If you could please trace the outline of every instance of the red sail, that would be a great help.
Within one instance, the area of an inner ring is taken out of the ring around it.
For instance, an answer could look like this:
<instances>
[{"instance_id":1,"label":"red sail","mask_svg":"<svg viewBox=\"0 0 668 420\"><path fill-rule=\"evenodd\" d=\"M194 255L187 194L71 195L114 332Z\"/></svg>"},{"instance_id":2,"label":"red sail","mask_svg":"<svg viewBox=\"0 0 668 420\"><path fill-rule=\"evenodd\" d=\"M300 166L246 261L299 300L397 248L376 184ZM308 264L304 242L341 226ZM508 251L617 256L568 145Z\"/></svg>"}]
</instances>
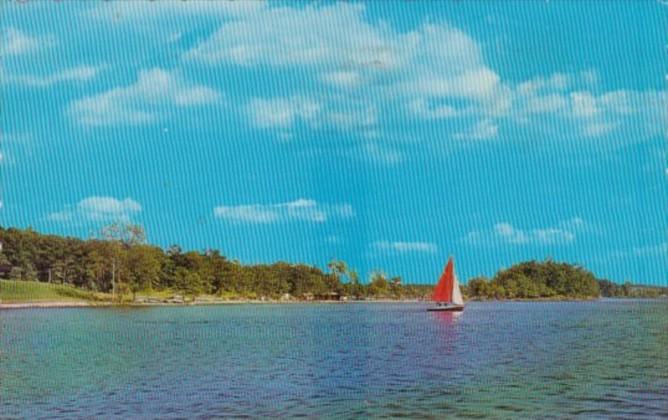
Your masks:
<instances>
[{"instance_id":1,"label":"red sail","mask_svg":"<svg viewBox=\"0 0 668 420\"><path fill-rule=\"evenodd\" d=\"M432 300L438 302L452 302L452 296L454 280L454 265L453 260L454 259L450 258L438 283L436 287L432 296Z\"/></svg>"}]
</instances>

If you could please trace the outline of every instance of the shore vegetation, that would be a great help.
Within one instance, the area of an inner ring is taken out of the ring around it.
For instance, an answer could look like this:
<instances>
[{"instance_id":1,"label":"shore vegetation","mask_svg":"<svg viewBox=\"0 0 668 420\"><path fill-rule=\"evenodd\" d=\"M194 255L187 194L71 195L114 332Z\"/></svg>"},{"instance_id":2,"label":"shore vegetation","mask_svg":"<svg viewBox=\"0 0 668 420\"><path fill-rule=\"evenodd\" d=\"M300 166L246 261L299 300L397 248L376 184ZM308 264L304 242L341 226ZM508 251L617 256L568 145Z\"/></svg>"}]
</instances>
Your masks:
<instances>
[{"instance_id":1,"label":"shore vegetation","mask_svg":"<svg viewBox=\"0 0 668 420\"><path fill-rule=\"evenodd\" d=\"M114 223L102 229L100 233L87 240L38 233L31 229L0 228L0 302L96 301L116 303L169 303L243 301L407 300L430 299L434 284L406 284L399 276L390 276L379 270L372 273L368 281L362 282L357 271L341 260L331 260L325 270L311 265L281 261L270 264L244 264L226 257L219 250L185 251L176 244L164 249L148 244L142 226L124 223ZM501 270L493 278L475 277L462 285L463 294L468 300L545 299L591 299L601 297L656 297L668 295L668 288L620 284L598 278L582 266L548 260L542 262L534 261L523 262Z\"/></svg>"}]
</instances>

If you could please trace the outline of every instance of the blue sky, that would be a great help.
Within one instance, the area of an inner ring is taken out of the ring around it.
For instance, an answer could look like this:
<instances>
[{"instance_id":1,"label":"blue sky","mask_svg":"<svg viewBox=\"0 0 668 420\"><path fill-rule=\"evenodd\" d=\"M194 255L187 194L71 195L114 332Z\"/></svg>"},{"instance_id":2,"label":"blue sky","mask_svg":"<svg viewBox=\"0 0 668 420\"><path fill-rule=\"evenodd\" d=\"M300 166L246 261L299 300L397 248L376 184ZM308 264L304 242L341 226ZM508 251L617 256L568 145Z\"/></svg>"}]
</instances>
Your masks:
<instances>
[{"instance_id":1,"label":"blue sky","mask_svg":"<svg viewBox=\"0 0 668 420\"><path fill-rule=\"evenodd\" d=\"M175 242L187 249L217 248L242 262L300 261L324 267L331 258L342 258L364 275L377 268L410 282L435 282L448 255L456 256L460 278L491 274L520 260L552 258L583 264L602 277L665 285L668 280L667 201L665 139L667 114L665 29L668 7L660 2L372 2L368 3L154 2L29 2L4 4L2 14L1 225L85 237L113 219L143 223L151 242L165 247Z\"/></svg>"}]
</instances>

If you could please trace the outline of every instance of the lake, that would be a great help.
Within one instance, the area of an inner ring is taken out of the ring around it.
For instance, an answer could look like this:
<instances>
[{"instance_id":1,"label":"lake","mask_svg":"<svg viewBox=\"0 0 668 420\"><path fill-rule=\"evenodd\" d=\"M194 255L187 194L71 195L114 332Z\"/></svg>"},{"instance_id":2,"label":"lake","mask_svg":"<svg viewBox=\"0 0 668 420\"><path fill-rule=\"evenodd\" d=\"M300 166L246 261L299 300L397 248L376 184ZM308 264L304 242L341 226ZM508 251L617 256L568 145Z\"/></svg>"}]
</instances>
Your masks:
<instances>
[{"instance_id":1,"label":"lake","mask_svg":"<svg viewBox=\"0 0 668 420\"><path fill-rule=\"evenodd\" d=\"M587 302L470 302L462 314L425 312L426 304L388 303L241 305L182 307L38 309L0 311L0 417L104 417L109 418L146 417L275 416L342 417L392 416L424 417L483 416L512 417L668 417L668 300L602 300Z\"/></svg>"}]
</instances>

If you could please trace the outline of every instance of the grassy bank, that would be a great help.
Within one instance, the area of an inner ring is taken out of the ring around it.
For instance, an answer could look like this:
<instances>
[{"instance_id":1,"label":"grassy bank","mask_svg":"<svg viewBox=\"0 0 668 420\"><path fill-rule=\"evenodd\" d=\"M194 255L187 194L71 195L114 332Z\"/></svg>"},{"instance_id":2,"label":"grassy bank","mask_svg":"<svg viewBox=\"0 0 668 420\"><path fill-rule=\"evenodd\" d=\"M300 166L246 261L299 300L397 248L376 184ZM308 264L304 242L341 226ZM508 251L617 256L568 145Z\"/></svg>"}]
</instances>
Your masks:
<instances>
[{"instance_id":1,"label":"grassy bank","mask_svg":"<svg viewBox=\"0 0 668 420\"><path fill-rule=\"evenodd\" d=\"M75 302L98 301L109 300L106 295L75 288L75 287L68 285L53 284L29 281L22 281L0 280L0 302L5 303L47 302Z\"/></svg>"}]
</instances>

